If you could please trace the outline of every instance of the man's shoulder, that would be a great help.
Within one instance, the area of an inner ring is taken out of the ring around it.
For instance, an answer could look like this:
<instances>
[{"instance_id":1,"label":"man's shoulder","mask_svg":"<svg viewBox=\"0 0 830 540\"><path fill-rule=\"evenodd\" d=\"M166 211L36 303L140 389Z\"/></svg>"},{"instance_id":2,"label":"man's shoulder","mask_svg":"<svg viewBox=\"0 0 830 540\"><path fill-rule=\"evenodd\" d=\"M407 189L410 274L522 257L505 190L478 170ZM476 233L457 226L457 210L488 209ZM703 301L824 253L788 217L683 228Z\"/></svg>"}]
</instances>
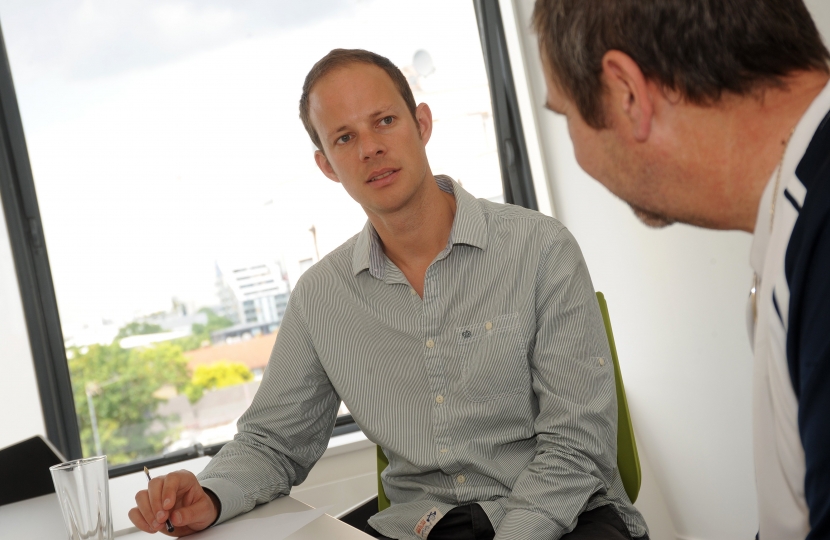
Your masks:
<instances>
[{"instance_id":1,"label":"man's shoulder","mask_svg":"<svg viewBox=\"0 0 830 540\"><path fill-rule=\"evenodd\" d=\"M511 204L499 203L484 199L478 199L490 227L508 229L523 232L531 228L555 236L565 229L564 225L555 218L545 215L538 211Z\"/></svg>"},{"instance_id":2,"label":"man's shoulder","mask_svg":"<svg viewBox=\"0 0 830 540\"><path fill-rule=\"evenodd\" d=\"M581 257L581 252L577 240L565 226L557 219L537 211L510 204L497 203L485 200L480 200L484 213L490 239L511 252L537 253L543 262L551 252L557 251L561 253L559 259L571 257Z\"/></svg>"}]
</instances>

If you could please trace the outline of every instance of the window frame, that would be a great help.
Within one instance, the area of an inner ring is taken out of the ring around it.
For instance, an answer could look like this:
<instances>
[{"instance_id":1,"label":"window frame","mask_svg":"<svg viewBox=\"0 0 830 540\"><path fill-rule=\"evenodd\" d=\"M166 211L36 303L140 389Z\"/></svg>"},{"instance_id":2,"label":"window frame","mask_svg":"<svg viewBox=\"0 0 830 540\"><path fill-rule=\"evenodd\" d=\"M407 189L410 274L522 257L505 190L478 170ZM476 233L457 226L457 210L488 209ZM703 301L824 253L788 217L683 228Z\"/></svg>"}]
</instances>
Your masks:
<instances>
[{"instance_id":1,"label":"window frame","mask_svg":"<svg viewBox=\"0 0 830 540\"><path fill-rule=\"evenodd\" d=\"M489 84L505 202L521 206L538 211L538 206L514 81L501 13L499 0L473 0Z\"/></svg>"},{"instance_id":2,"label":"window frame","mask_svg":"<svg viewBox=\"0 0 830 540\"><path fill-rule=\"evenodd\" d=\"M47 438L69 459L83 458L80 434L56 297L32 172L3 33L0 28L0 191L29 339ZM473 0L490 89L505 201L537 210L536 199L498 0ZM152 467L184 461L205 455L213 456L225 443L204 447L198 445L176 452L110 467L110 476L115 477L141 470L145 466ZM350 414L337 418L332 436L360 430Z\"/></svg>"},{"instance_id":3,"label":"window frame","mask_svg":"<svg viewBox=\"0 0 830 540\"><path fill-rule=\"evenodd\" d=\"M64 342L33 177L3 34L0 29L0 191L29 339L47 438L69 459L82 458L82 448Z\"/></svg>"}]
</instances>

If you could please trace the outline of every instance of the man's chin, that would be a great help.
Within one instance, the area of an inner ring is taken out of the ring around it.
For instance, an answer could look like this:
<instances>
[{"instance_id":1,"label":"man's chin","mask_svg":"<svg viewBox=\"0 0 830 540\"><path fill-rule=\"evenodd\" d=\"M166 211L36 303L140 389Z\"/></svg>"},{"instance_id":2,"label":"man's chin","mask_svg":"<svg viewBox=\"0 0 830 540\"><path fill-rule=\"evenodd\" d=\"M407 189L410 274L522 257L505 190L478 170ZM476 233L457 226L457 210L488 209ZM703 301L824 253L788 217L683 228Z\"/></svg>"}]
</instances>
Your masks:
<instances>
[{"instance_id":1,"label":"man's chin","mask_svg":"<svg viewBox=\"0 0 830 540\"><path fill-rule=\"evenodd\" d=\"M663 215L648 211L633 205L630 205L636 216L642 223L649 227L658 229L663 228L676 223L676 220L667 217Z\"/></svg>"}]
</instances>

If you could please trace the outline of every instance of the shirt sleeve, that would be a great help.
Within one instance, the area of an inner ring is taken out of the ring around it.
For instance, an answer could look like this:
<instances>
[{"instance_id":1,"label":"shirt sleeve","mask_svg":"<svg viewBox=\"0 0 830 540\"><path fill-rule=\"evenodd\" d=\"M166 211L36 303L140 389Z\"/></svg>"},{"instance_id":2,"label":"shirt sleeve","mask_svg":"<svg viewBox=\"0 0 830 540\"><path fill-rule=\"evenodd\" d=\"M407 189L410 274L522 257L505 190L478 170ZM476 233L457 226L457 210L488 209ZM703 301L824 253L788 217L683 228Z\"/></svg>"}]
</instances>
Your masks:
<instances>
[{"instance_id":1,"label":"shirt sleeve","mask_svg":"<svg viewBox=\"0 0 830 540\"><path fill-rule=\"evenodd\" d=\"M798 420L800 433L805 454L805 496L809 509L810 533L807 540L830 537L830 214L826 214L822 228L812 248L804 284L799 313L800 329L796 337L798 344L798 380L794 381L798 388L799 399Z\"/></svg>"},{"instance_id":2,"label":"shirt sleeve","mask_svg":"<svg viewBox=\"0 0 830 540\"><path fill-rule=\"evenodd\" d=\"M221 510L216 525L249 510L255 506L289 494L291 487L304 481L312 467L326 450L336 418L340 401L319 361L303 315L298 286L290 300L280 327L272 353L260 386L250 407L239 420L237 436L222 448L198 477L201 484L215 494L221 503Z\"/></svg>"},{"instance_id":3,"label":"shirt sleeve","mask_svg":"<svg viewBox=\"0 0 830 540\"><path fill-rule=\"evenodd\" d=\"M615 473L617 412L613 365L599 308L587 268L578 245L568 230L562 229L556 234L541 261L537 276L536 295L537 326L535 344L530 354L533 388L539 402L539 412L535 422L537 441L535 458L517 479L506 506L507 512L497 531L496 539L557 539L574 528L578 516L586 507L593 494L609 490Z\"/></svg>"}]
</instances>

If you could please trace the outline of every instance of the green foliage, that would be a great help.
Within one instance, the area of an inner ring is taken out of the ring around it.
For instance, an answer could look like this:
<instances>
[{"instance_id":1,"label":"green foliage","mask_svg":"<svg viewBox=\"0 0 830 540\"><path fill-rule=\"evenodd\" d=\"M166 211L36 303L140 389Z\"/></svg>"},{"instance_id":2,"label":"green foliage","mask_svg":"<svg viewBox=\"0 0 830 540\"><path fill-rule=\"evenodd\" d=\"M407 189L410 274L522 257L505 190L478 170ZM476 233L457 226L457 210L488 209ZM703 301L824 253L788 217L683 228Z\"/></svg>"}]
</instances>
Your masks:
<instances>
[{"instance_id":1,"label":"green foliage","mask_svg":"<svg viewBox=\"0 0 830 540\"><path fill-rule=\"evenodd\" d=\"M177 434L166 425L173 419L160 417L155 410L162 399L153 395L167 384L179 390L188 384L187 363L180 347L169 343L161 343L149 348L125 350L116 342L108 346L95 345L82 349L70 348L69 368L72 380L75 404L80 429L84 455L88 456L96 454L88 396L92 396L102 449L111 464L123 463L158 454L169 440Z\"/></svg>"},{"instance_id":2,"label":"green foliage","mask_svg":"<svg viewBox=\"0 0 830 540\"><path fill-rule=\"evenodd\" d=\"M119 340L126 337L138 335L154 334L163 332L164 330L161 326L144 322L138 322L134 321L120 328L115 340Z\"/></svg>"},{"instance_id":3,"label":"green foliage","mask_svg":"<svg viewBox=\"0 0 830 540\"><path fill-rule=\"evenodd\" d=\"M200 348L207 341L209 344L210 340L209 334L206 338L202 335L194 334L187 336L170 341L186 352L195 350Z\"/></svg>"},{"instance_id":4,"label":"green foliage","mask_svg":"<svg viewBox=\"0 0 830 540\"><path fill-rule=\"evenodd\" d=\"M134 321L121 328L112 344L68 349L69 366L84 455L91 456L97 454L92 425L89 396L92 400L102 452L108 455L109 464L124 463L159 454L169 442L177 437L177 428L170 427L175 419L162 417L157 412L158 405L165 400L160 390L170 386L180 393L184 392L192 402L197 401L205 390L236 384L253 379L253 375L244 364L221 363L221 367L210 366L197 369L198 377L190 378L183 351L197 349L206 341L210 342L210 332L233 325L229 319L216 315L211 309L203 308L200 312L207 314L207 324L193 324L193 335L141 349L122 349L118 342L125 337L164 332L160 325Z\"/></svg>"},{"instance_id":5,"label":"green foliage","mask_svg":"<svg viewBox=\"0 0 830 540\"><path fill-rule=\"evenodd\" d=\"M236 362L220 361L207 365L201 365L196 367L190 383L184 388L183 392L190 399L191 403L198 401L206 390L236 385L253 380L254 375L245 364Z\"/></svg>"},{"instance_id":6,"label":"green foliage","mask_svg":"<svg viewBox=\"0 0 830 540\"><path fill-rule=\"evenodd\" d=\"M195 323L191 327L193 333L189 336L175 340L175 343L181 347L183 351L189 351L197 349L201 347L203 343L211 341L211 332L224 328L232 326L233 322L228 318L217 315L210 308L202 308L198 312L206 314L208 319L206 324Z\"/></svg>"},{"instance_id":7,"label":"green foliage","mask_svg":"<svg viewBox=\"0 0 830 540\"><path fill-rule=\"evenodd\" d=\"M225 317L217 315L210 308L203 308L198 311L207 315L208 321L205 325L195 324L191 327L194 334L205 333L209 336L211 332L232 326L233 322L229 319Z\"/></svg>"}]
</instances>

